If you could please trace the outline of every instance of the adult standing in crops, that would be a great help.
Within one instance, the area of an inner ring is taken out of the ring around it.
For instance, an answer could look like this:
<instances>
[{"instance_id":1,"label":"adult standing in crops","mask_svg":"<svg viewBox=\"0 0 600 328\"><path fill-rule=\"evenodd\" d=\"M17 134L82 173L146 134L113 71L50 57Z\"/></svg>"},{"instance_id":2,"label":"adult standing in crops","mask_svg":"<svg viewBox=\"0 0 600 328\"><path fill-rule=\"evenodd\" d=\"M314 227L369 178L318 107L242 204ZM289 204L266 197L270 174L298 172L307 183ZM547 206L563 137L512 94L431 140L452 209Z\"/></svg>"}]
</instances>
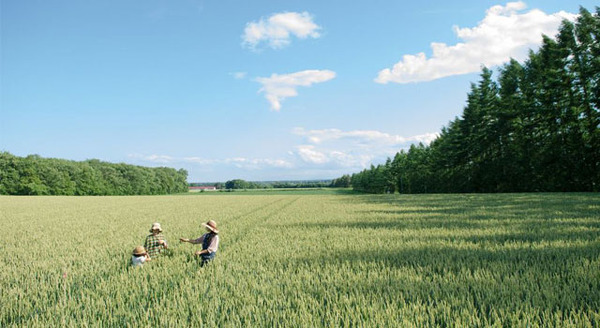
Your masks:
<instances>
[{"instance_id":1,"label":"adult standing in crops","mask_svg":"<svg viewBox=\"0 0 600 328\"><path fill-rule=\"evenodd\" d=\"M215 256L218 249L219 242L219 238L217 226L216 222L210 219L208 222L201 224L206 228L207 232L199 238L190 240L186 238L180 238L180 242L188 242L192 244L202 244L202 249L194 254L202 259L201 267L207 264L216 257Z\"/></svg>"},{"instance_id":2,"label":"adult standing in crops","mask_svg":"<svg viewBox=\"0 0 600 328\"><path fill-rule=\"evenodd\" d=\"M145 242L144 246L150 258L154 258L159 256L164 250L168 248L167 242L162 234L162 228L159 222L153 224L150 230L151 234L147 236Z\"/></svg>"}]
</instances>

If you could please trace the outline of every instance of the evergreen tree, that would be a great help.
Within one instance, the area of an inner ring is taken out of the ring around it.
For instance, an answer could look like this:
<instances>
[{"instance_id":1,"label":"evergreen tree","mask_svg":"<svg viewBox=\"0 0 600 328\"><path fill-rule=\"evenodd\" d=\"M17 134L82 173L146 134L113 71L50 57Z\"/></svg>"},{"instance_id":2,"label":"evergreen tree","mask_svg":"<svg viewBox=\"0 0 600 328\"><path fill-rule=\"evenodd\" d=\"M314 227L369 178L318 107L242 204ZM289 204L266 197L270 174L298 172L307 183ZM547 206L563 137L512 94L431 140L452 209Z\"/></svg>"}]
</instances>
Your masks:
<instances>
[{"instance_id":1,"label":"evergreen tree","mask_svg":"<svg viewBox=\"0 0 600 328\"><path fill-rule=\"evenodd\" d=\"M496 83L490 70L483 67L479 82L472 84L462 115L450 122L430 145L411 145L407 152L402 150L383 165L373 166L351 176L353 189L368 192L385 192L393 190L390 186L402 193L443 192L506 192L537 191L599 191L600 184L600 7L594 15L582 7L575 23L564 20L555 39L543 35L543 44L537 52L530 51L528 58L522 65L513 59L501 68Z\"/></svg>"}]
</instances>

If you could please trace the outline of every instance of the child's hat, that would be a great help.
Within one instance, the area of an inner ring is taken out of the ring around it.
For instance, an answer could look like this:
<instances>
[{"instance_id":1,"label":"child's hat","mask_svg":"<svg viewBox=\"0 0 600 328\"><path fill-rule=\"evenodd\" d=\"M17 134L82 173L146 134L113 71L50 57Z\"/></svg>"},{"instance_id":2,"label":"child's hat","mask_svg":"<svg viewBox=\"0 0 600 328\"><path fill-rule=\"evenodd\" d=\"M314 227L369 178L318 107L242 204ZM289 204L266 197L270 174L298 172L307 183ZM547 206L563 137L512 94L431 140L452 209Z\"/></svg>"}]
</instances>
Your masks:
<instances>
[{"instance_id":1,"label":"child's hat","mask_svg":"<svg viewBox=\"0 0 600 328\"><path fill-rule=\"evenodd\" d=\"M133 255L138 255L138 256L147 254L146 253L146 251L144 247L142 246L137 246L133 251Z\"/></svg>"}]
</instances>

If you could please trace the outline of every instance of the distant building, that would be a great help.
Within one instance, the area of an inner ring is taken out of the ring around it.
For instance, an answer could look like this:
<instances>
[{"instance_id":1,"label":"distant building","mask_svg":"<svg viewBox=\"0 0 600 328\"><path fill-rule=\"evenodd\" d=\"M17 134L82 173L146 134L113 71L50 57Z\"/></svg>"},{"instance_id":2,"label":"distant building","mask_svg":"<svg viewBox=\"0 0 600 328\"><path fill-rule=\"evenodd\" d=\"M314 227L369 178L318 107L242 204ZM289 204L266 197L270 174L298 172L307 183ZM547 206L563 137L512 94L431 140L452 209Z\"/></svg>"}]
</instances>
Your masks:
<instances>
[{"instance_id":1,"label":"distant building","mask_svg":"<svg viewBox=\"0 0 600 328\"><path fill-rule=\"evenodd\" d=\"M214 186L190 186L189 188L189 192L193 192L210 191L215 191L218 189Z\"/></svg>"}]
</instances>

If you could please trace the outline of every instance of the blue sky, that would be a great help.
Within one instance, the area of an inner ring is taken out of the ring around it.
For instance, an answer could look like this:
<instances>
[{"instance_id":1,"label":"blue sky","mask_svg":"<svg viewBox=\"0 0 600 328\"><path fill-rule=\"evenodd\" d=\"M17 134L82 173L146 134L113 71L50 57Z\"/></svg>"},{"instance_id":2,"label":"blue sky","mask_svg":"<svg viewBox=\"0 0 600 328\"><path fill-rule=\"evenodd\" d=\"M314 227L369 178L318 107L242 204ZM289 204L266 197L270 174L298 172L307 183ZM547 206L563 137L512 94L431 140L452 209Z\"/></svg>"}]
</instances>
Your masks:
<instances>
[{"instance_id":1,"label":"blue sky","mask_svg":"<svg viewBox=\"0 0 600 328\"><path fill-rule=\"evenodd\" d=\"M573 19L580 5L593 11L594 1L537 1L515 2L475 1L240 1L111 1L50 1L10 0L1 2L1 52L0 149L21 156L29 154L78 160L97 158L105 161L188 169L190 181L223 181L235 178L251 180L325 179L359 171L371 163L378 163L414 142L430 142L444 125L462 112L470 83L478 80L478 68L483 64L496 68L511 56L522 60L528 49L538 47L541 32L554 34L561 19Z\"/></svg>"}]
</instances>

